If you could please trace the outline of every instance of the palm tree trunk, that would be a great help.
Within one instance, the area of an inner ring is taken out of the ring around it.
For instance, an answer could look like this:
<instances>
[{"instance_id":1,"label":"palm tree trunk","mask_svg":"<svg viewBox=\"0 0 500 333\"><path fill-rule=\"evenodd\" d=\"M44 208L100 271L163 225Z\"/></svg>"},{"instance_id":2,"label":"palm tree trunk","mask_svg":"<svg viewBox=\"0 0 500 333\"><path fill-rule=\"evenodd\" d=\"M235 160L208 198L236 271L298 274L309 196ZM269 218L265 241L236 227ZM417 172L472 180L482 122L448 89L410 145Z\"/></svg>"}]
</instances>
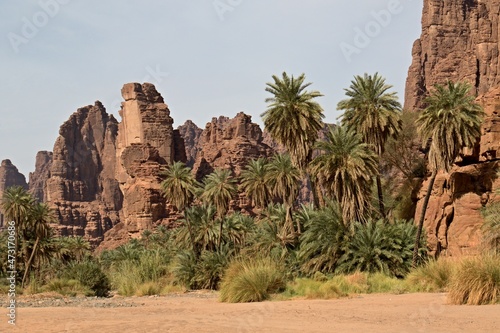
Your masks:
<instances>
[{"instance_id":1,"label":"palm tree trunk","mask_svg":"<svg viewBox=\"0 0 500 333\"><path fill-rule=\"evenodd\" d=\"M384 204L382 188L380 175L377 175L376 177L377 189L378 193L379 209L383 219L387 218L386 217Z\"/></svg>"},{"instance_id":2,"label":"palm tree trunk","mask_svg":"<svg viewBox=\"0 0 500 333\"><path fill-rule=\"evenodd\" d=\"M187 225L191 243L194 255L196 260L198 259L198 253L196 247L193 233L191 223L190 223L188 218L186 212L184 212L185 216L186 223Z\"/></svg>"},{"instance_id":3,"label":"palm tree trunk","mask_svg":"<svg viewBox=\"0 0 500 333\"><path fill-rule=\"evenodd\" d=\"M222 239L223 227L223 223L224 221L222 217L221 216L220 228L220 232L218 242L218 248L221 249L222 247Z\"/></svg>"},{"instance_id":4,"label":"palm tree trunk","mask_svg":"<svg viewBox=\"0 0 500 333\"><path fill-rule=\"evenodd\" d=\"M30 269L31 263L34 257L38 243L39 243L40 237L37 237L32 251L28 261L26 265L24 274L22 279L21 288L24 288L24 286L29 269Z\"/></svg>"},{"instance_id":5,"label":"palm tree trunk","mask_svg":"<svg viewBox=\"0 0 500 333\"><path fill-rule=\"evenodd\" d=\"M437 169L432 174L430 180L426 195L423 204L421 214L417 231L413 253L412 264L413 267L416 267L418 256L418 252L420 245L420 240L423 228L424 221L427 208L429 202L433 187L437 174Z\"/></svg>"}]
</instances>

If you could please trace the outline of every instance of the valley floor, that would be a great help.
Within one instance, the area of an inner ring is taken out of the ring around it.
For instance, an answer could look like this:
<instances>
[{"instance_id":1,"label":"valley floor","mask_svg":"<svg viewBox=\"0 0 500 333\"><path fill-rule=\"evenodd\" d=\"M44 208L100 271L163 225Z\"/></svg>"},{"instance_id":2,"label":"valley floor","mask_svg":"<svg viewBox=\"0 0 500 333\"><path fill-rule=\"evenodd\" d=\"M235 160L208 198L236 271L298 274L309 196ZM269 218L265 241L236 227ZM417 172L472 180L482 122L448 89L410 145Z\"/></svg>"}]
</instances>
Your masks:
<instances>
[{"instance_id":1,"label":"valley floor","mask_svg":"<svg viewBox=\"0 0 500 333\"><path fill-rule=\"evenodd\" d=\"M183 295L160 297L116 297L108 299L86 299L79 301L64 299L50 301L19 297L21 303L17 309L17 321L15 327L7 324L6 305L3 299L0 320L0 332L93 332L119 333L134 332L194 332L199 333L220 332L236 332L240 333L261 332L381 332L415 333L420 332L499 332L500 322L500 305L478 306L463 306L447 305L446 294L405 294L401 295L385 294L361 295L350 298L330 300L300 300L239 304L227 304L218 302L216 293L189 293Z\"/></svg>"}]
</instances>

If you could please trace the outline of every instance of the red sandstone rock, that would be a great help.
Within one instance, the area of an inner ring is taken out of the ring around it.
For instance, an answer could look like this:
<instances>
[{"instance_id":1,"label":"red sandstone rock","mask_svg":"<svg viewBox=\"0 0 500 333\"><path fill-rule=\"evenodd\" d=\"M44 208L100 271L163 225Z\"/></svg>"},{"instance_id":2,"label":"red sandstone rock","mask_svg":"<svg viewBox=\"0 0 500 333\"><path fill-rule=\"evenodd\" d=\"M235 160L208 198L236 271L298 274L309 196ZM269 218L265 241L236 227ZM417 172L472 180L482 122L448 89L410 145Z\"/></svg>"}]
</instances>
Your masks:
<instances>
[{"instance_id":1,"label":"red sandstone rock","mask_svg":"<svg viewBox=\"0 0 500 333\"><path fill-rule=\"evenodd\" d=\"M32 194L38 201L42 202L46 202L45 186L46 182L50 176L50 171L52 164L52 152L45 151L41 151L36 154L35 171L29 174L29 189Z\"/></svg>"}]
</instances>

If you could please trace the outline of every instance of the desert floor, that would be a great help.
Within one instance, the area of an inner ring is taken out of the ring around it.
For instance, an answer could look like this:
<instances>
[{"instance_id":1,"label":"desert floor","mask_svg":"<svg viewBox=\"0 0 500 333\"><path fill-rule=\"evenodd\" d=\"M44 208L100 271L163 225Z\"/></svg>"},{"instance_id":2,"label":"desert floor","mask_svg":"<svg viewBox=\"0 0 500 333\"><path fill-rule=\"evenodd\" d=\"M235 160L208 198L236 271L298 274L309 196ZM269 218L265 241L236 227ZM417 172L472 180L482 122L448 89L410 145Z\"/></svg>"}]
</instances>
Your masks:
<instances>
[{"instance_id":1,"label":"desert floor","mask_svg":"<svg viewBox=\"0 0 500 333\"><path fill-rule=\"evenodd\" d=\"M399 332L500 332L500 305L478 306L461 306L447 305L446 294L405 294L401 295L385 294L367 295L331 300L297 300L242 304L227 304L218 302L216 294L206 293L196 293L183 295L160 297L139 297L125 298L117 297L103 300L89 299L74 302L63 299L47 301L32 299L28 302L21 303L17 309L16 326L8 325L4 300L1 311L0 332L93 332L115 333L136 332L274 332Z\"/></svg>"}]
</instances>

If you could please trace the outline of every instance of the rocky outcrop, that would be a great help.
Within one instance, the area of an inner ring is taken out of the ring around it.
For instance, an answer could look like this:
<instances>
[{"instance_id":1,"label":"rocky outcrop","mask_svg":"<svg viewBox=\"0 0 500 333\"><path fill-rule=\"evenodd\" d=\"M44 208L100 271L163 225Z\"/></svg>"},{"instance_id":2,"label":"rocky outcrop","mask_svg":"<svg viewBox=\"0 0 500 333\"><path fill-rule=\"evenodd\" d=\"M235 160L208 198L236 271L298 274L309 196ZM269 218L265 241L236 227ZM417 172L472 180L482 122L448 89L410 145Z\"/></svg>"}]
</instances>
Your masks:
<instances>
[{"instance_id":1,"label":"rocky outcrop","mask_svg":"<svg viewBox=\"0 0 500 333\"><path fill-rule=\"evenodd\" d=\"M409 71L406 85L405 106L406 110L418 110L422 107L423 98L435 83L441 84L449 80L465 80L473 85L476 95L482 95L500 83L500 40L499 36L500 30L500 0L479 1L475 0L424 0L421 37L413 44L413 60Z\"/></svg>"},{"instance_id":2,"label":"rocky outcrop","mask_svg":"<svg viewBox=\"0 0 500 333\"><path fill-rule=\"evenodd\" d=\"M15 186L20 186L28 190L28 186L26 182L25 176L20 173L17 168L9 159L6 159L1 162L0 169L0 201L1 203L4 191L10 187ZM0 204L0 228L2 228L4 223L3 211Z\"/></svg>"},{"instance_id":3,"label":"rocky outcrop","mask_svg":"<svg viewBox=\"0 0 500 333\"><path fill-rule=\"evenodd\" d=\"M78 109L60 128L59 135L54 146L49 176L46 182L45 197L48 204L54 209L59 220L59 224L55 226L61 236L83 236L96 246L103 238L104 233L118 223L123 198L118 183L115 179L117 122L112 115L108 115L102 104L98 101L94 104Z\"/></svg>"},{"instance_id":4,"label":"rocky outcrop","mask_svg":"<svg viewBox=\"0 0 500 333\"><path fill-rule=\"evenodd\" d=\"M199 143L203 130L200 128L190 120L187 120L184 124L178 127L179 132L184 141L185 146L186 160L186 165L192 168L194 164L199 151L200 151Z\"/></svg>"},{"instance_id":5,"label":"rocky outcrop","mask_svg":"<svg viewBox=\"0 0 500 333\"><path fill-rule=\"evenodd\" d=\"M201 136L200 143L200 150L197 155L193 170L198 180L202 180L207 175L217 168L230 169L234 171L235 177L239 175L250 159L262 157L267 157L273 155L273 150L263 142L262 132L259 125L251 122L251 116L245 114L240 111L233 120L226 117L213 118L206 126Z\"/></svg>"},{"instance_id":6,"label":"rocky outcrop","mask_svg":"<svg viewBox=\"0 0 500 333\"><path fill-rule=\"evenodd\" d=\"M52 152L45 151L41 151L37 153L35 163L35 171L29 174L29 191L38 201L43 202L47 201L45 190L45 185L50 176L50 171L52 164L52 160L53 156Z\"/></svg>"}]
</instances>

